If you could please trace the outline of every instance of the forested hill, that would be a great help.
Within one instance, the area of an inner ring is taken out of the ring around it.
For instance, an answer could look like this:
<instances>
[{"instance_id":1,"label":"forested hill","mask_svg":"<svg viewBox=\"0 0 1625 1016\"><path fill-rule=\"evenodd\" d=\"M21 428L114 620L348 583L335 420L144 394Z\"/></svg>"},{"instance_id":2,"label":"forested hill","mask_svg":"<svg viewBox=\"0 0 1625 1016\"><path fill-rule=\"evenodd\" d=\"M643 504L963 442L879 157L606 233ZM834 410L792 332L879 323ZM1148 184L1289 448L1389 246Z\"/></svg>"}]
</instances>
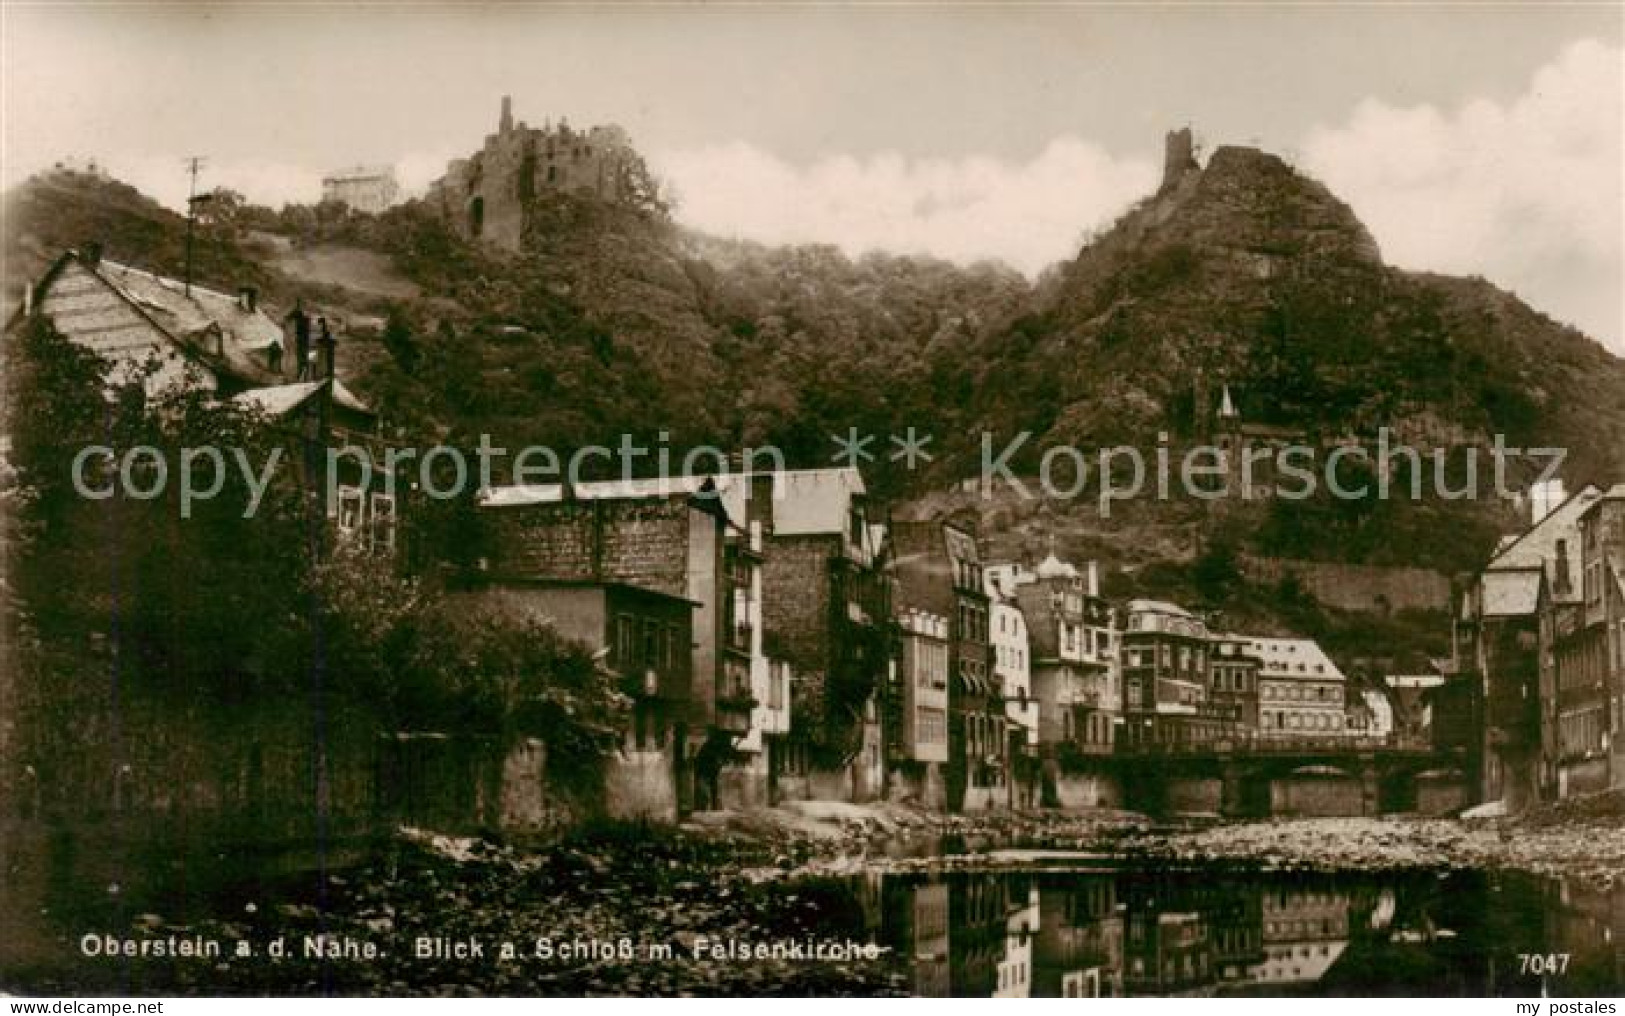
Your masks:
<instances>
[{"instance_id":1,"label":"forested hill","mask_svg":"<svg viewBox=\"0 0 1625 1016\"><path fill-rule=\"evenodd\" d=\"M1409 273L1386 267L1371 236L1337 197L1267 152L1221 146L1203 167L1193 162L1037 286L997 264L963 267L925 258L875 255L853 259L825 246L775 248L696 235L656 213L550 193L529 208L523 254L499 254L461 241L418 203L367 218L330 206L273 211L227 202L199 232L199 278L224 287L249 277L273 302L301 295L381 328L352 330L341 361L350 375L406 432L568 448L630 434L643 443L779 446L799 465L828 464L837 433L880 434L872 477L882 494L907 497L947 487L976 470L982 433L1034 432L1032 447L1150 442L1159 431L1193 442L1209 431L1220 391L1228 387L1247 418L1329 438L1370 435L1381 426L1447 443L1482 443L1499 431L1511 442L1569 447L1570 479L1625 474L1625 365L1595 342L1482 281ZM1326 515L1327 505L1192 517L1185 552L1216 526L1265 552L1463 567L1478 559L1505 520L1478 508L1437 505ZM7 297L55 251L96 238L112 256L175 272L184 222L118 183L55 173L7 194ZM909 473L885 462L886 436L912 426L933 436L931 466Z\"/></svg>"}]
</instances>

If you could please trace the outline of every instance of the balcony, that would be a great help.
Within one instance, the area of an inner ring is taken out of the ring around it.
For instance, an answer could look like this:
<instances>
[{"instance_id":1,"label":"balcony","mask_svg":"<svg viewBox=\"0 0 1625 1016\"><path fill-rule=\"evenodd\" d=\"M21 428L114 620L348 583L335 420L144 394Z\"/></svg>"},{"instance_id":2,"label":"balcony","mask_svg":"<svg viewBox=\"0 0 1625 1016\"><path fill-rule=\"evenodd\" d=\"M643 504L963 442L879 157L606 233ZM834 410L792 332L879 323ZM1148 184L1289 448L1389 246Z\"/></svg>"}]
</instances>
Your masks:
<instances>
[{"instance_id":1,"label":"balcony","mask_svg":"<svg viewBox=\"0 0 1625 1016\"><path fill-rule=\"evenodd\" d=\"M725 647L736 652L749 654L753 649L754 627L749 624L737 623L726 627L725 634Z\"/></svg>"},{"instance_id":2,"label":"balcony","mask_svg":"<svg viewBox=\"0 0 1625 1016\"><path fill-rule=\"evenodd\" d=\"M714 727L736 736L741 736L748 733L751 727L752 712L758 703L748 690L730 689L720 689L715 701Z\"/></svg>"}]
</instances>

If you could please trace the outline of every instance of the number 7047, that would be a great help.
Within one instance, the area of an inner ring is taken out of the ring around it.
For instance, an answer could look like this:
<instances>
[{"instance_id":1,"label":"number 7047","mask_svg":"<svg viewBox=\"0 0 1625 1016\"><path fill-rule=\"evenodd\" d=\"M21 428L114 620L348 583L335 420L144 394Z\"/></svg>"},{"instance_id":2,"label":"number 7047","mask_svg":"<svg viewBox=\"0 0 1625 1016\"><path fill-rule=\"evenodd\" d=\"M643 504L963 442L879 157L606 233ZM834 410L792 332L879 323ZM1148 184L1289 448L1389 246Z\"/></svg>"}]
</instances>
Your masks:
<instances>
[{"instance_id":1,"label":"number 7047","mask_svg":"<svg viewBox=\"0 0 1625 1016\"><path fill-rule=\"evenodd\" d=\"M1570 959L1570 953L1535 954L1521 953L1519 957L1520 974L1537 976L1548 975L1560 975L1565 973Z\"/></svg>"}]
</instances>

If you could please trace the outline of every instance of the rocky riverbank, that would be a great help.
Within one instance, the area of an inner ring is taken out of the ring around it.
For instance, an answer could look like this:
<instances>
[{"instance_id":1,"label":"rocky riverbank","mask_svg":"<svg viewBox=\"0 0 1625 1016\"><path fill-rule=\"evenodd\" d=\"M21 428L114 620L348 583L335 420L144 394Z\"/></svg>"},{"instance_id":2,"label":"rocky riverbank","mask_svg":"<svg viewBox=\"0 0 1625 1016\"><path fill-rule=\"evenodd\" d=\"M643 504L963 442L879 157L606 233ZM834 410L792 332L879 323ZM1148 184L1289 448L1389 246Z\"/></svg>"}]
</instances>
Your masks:
<instances>
[{"instance_id":1,"label":"rocky riverbank","mask_svg":"<svg viewBox=\"0 0 1625 1016\"><path fill-rule=\"evenodd\" d=\"M1265 868L1370 871L1428 868L1474 868L1519 870L1547 876L1581 879L1605 888L1625 879L1625 825L1614 823L1580 823L1538 826L1503 819L1472 823L1453 820L1333 818L1217 826L1213 828L1129 836L1117 845L1123 856L1134 859L1183 863L1234 862Z\"/></svg>"},{"instance_id":2,"label":"rocky riverbank","mask_svg":"<svg viewBox=\"0 0 1625 1016\"><path fill-rule=\"evenodd\" d=\"M945 816L893 806L805 803L776 809L702 815L678 827L607 825L536 850L403 829L370 863L319 880L309 877L209 896L207 913L110 915L102 927L61 929L62 969L35 971L21 989L31 992L362 994L891 995L906 993L908 959L882 949L830 949L879 941L877 872L1130 862L1341 871L1465 868L1516 869L1610 886L1625 876L1625 822L1613 806L1579 805L1520 818L1479 821L1347 818L1173 827L1128 813L1068 814L1046 812ZM134 944L191 940L220 943L219 956L83 957L80 939L89 930Z\"/></svg>"}]
</instances>

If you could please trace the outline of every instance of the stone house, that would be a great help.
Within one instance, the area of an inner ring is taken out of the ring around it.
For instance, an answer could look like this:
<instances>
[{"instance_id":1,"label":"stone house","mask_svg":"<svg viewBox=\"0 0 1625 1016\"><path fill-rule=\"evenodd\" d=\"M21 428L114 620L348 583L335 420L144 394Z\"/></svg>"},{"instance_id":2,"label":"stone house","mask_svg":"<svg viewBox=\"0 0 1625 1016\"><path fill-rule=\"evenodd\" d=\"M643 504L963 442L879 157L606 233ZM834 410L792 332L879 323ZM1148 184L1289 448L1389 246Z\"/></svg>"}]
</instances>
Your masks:
<instances>
[{"instance_id":1,"label":"stone house","mask_svg":"<svg viewBox=\"0 0 1625 1016\"><path fill-rule=\"evenodd\" d=\"M1571 787L1601 786L1606 779L1603 740L1607 707L1603 684L1588 673L1581 644L1583 627L1581 518L1601 493L1591 485L1566 498L1559 485L1530 499L1532 512L1527 529L1503 540L1488 563L1464 590L1455 626L1463 677L1471 682L1482 713L1482 732L1473 756L1479 759L1478 790L1485 800L1503 800L1516 809L1532 798L1566 796Z\"/></svg>"},{"instance_id":2,"label":"stone house","mask_svg":"<svg viewBox=\"0 0 1625 1016\"><path fill-rule=\"evenodd\" d=\"M622 689L633 701L631 720L623 735L619 757L606 770L604 808L611 817L675 821L679 813L676 774L685 768L687 708L693 687L693 619L697 604L679 595L612 581L494 576L457 595L470 609L548 624L563 637L604 651L604 663L620 676Z\"/></svg>"},{"instance_id":3,"label":"stone house","mask_svg":"<svg viewBox=\"0 0 1625 1016\"><path fill-rule=\"evenodd\" d=\"M900 611L911 608L950 618L949 759L947 778L948 807L953 810L980 810L1007 801L1009 746L1004 701L993 677L989 624L991 603L986 592L981 563L974 536L967 530L943 521L895 521L890 529L894 548L893 573L897 583L897 606Z\"/></svg>"},{"instance_id":4,"label":"stone house","mask_svg":"<svg viewBox=\"0 0 1625 1016\"><path fill-rule=\"evenodd\" d=\"M1208 699L1208 660L1210 637L1206 624L1193 614L1175 604L1143 599L1129 602L1121 642L1124 726L1123 744L1138 747L1156 747L1177 750L1211 743L1227 732L1227 725Z\"/></svg>"},{"instance_id":5,"label":"stone house","mask_svg":"<svg viewBox=\"0 0 1625 1016\"><path fill-rule=\"evenodd\" d=\"M1348 733L1347 680L1342 671L1313 639L1244 636L1247 651L1259 659L1258 686L1259 709L1258 736L1266 739L1309 740L1342 737Z\"/></svg>"},{"instance_id":6,"label":"stone house","mask_svg":"<svg viewBox=\"0 0 1625 1016\"><path fill-rule=\"evenodd\" d=\"M1607 787L1625 787L1625 745L1620 744L1625 725L1625 483L1603 491L1579 518L1582 604L1577 629L1563 642L1559 663L1561 717L1560 732L1566 755L1582 750L1598 755L1607 764ZM1570 698L1561 703L1565 691Z\"/></svg>"},{"instance_id":7,"label":"stone house","mask_svg":"<svg viewBox=\"0 0 1625 1016\"><path fill-rule=\"evenodd\" d=\"M290 337L254 287L243 286L235 295L104 258L95 245L64 252L27 292L24 304L6 328L10 334L32 316L44 316L63 337L97 354L111 365L109 384L117 388L139 381L148 398L188 382L262 413L288 433L292 481L326 499L325 512L342 538L364 538L370 546L394 550L398 511L395 494L383 488L378 416L337 375L337 339L300 306L288 315L301 337ZM352 456L337 456L339 488L327 499L326 456L328 448L357 448L370 459L366 468Z\"/></svg>"},{"instance_id":8,"label":"stone house","mask_svg":"<svg viewBox=\"0 0 1625 1016\"><path fill-rule=\"evenodd\" d=\"M792 673L789 732L771 775L775 799L871 800L883 794L885 776L880 699L896 668L891 585L884 568L887 551L887 530L870 520L867 491L858 470L849 467L736 474L717 478L731 516L742 519L747 530L761 533L761 611L766 655Z\"/></svg>"},{"instance_id":9,"label":"stone house","mask_svg":"<svg viewBox=\"0 0 1625 1016\"><path fill-rule=\"evenodd\" d=\"M749 732L755 700L751 693L750 642L739 637L743 619L731 616L736 595L749 593L736 588L735 580L750 574L729 552L729 517L713 486L701 477L496 488L485 493L480 504L489 535L490 556L482 563L490 579L612 582L682 598L694 603L690 669L692 680L681 703L667 702L660 707L673 729L668 752L679 811L719 807L723 767L734 760L737 742Z\"/></svg>"},{"instance_id":10,"label":"stone house","mask_svg":"<svg viewBox=\"0 0 1625 1016\"><path fill-rule=\"evenodd\" d=\"M1249 639L1245 636L1215 633L1210 653L1209 696L1215 706L1227 712L1227 717L1239 732L1247 733L1258 730L1260 719L1259 679L1263 661L1251 648Z\"/></svg>"},{"instance_id":11,"label":"stone house","mask_svg":"<svg viewBox=\"0 0 1625 1016\"><path fill-rule=\"evenodd\" d=\"M1091 561L1085 573L1051 553L1034 570L1008 563L994 566L994 573L1015 588L1016 601L1025 619L1030 646L1033 696L1037 703L1041 798L1047 804L1090 805L1107 802L1101 795L1108 782L1090 778L1093 771L1083 760L1107 758L1114 752L1122 705L1115 617L1108 603L1099 593L1098 570Z\"/></svg>"},{"instance_id":12,"label":"stone house","mask_svg":"<svg viewBox=\"0 0 1625 1016\"><path fill-rule=\"evenodd\" d=\"M1039 703L1033 692L1031 643L1025 616L1018 600L1016 587L1008 577L984 572L984 582L990 605L989 634L995 684L1004 701L1008 740L1007 755L1010 761L1009 785L1011 805L1029 805L1036 802L1038 781Z\"/></svg>"},{"instance_id":13,"label":"stone house","mask_svg":"<svg viewBox=\"0 0 1625 1016\"><path fill-rule=\"evenodd\" d=\"M915 608L904 608L897 617L901 653L895 686L887 696L895 704L889 760L892 794L927 807L942 808L945 803L944 771L949 760L949 622L946 617Z\"/></svg>"}]
</instances>

